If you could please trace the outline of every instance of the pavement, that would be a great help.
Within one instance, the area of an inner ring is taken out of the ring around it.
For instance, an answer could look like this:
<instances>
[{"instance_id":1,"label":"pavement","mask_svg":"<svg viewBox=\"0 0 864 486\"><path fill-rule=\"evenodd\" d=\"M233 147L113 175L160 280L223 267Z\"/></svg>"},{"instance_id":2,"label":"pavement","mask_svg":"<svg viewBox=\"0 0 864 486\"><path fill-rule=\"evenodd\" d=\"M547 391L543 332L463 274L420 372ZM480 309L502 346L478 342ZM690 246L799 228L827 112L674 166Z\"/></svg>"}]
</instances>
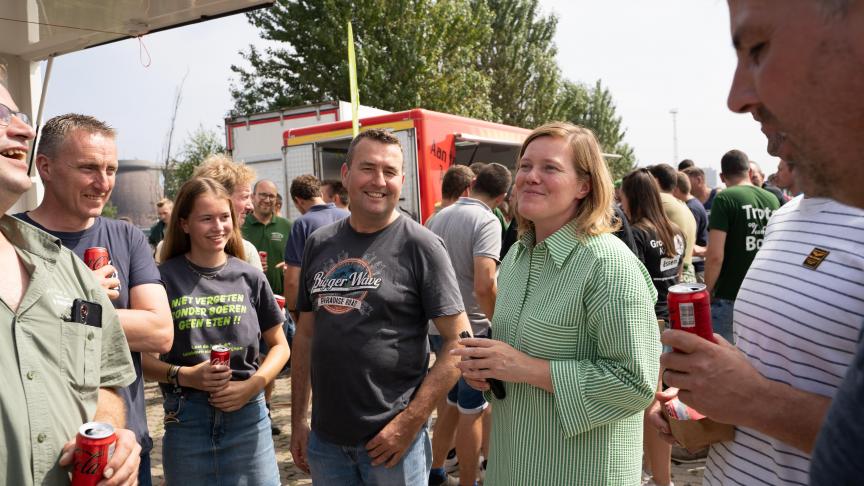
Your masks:
<instances>
[{"instance_id":1,"label":"pavement","mask_svg":"<svg viewBox=\"0 0 864 486\"><path fill-rule=\"evenodd\" d=\"M282 484L290 486L312 485L310 477L294 465L290 452L290 416L291 412L290 387L290 376L277 378L271 411L274 424L281 428L281 434L273 437L277 460ZM149 428L151 436L154 440L154 448L151 454L153 485L160 485L164 483L161 456L164 428L162 422L164 414L162 407L162 398L157 385L149 382L145 384L145 395ZM698 486L702 484L702 471L704 467L704 460L699 460L694 462L680 465L673 462L673 481L676 486Z\"/></svg>"}]
</instances>

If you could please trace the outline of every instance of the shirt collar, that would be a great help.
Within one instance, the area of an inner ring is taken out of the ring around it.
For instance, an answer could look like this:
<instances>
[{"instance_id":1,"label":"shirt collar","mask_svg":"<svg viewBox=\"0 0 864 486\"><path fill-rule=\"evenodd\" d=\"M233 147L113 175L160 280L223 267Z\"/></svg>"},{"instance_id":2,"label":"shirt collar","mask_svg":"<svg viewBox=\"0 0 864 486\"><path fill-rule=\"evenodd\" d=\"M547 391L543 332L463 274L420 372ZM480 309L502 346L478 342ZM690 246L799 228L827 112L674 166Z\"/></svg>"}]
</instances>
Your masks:
<instances>
[{"instance_id":1,"label":"shirt collar","mask_svg":"<svg viewBox=\"0 0 864 486\"><path fill-rule=\"evenodd\" d=\"M547 250L553 262L558 269L562 268L567 259L579 243L576 233L576 221L572 220L554 233L541 243L535 246L535 234L533 230L525 233L517 243L517 258L523 251L541 247Z\"/></svg>"},{"instance_id":2,"label":"shirt collar","mask_svg":"<svg viewBox=\"0 0 864 486\"><path fill-rule=\"evenodd\" d=\"M477 199L463 196L457 200L456 204L469 205L476 205L480 206L489 211L492 210L485 203Z\"/></svg>"},{"instance_id":3,"label":"shirt collar","mask_svg":"<svg viewBox=\"0 0 864 486\"><path fill-rule=\"evenodd\" d=\"M14 217L7 215L3 215L0 219L0 230L4 235L15 247L29 251L46 260L54 260L62 247L62 243L60 239Z\"/></svg>"}]
</instances>

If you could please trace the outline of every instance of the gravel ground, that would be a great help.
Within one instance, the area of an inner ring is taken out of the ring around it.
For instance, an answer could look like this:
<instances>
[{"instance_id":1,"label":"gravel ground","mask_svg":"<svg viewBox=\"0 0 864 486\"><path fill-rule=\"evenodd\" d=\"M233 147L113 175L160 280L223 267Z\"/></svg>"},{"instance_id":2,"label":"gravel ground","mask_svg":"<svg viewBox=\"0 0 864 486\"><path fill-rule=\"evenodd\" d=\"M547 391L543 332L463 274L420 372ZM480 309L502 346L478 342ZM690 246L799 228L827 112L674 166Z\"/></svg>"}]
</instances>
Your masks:
<instances>
[{"instance_id":1,"label":"gravel ground","mask_svg":"<svg viewBox=\"0 0 864 486\"><path fill-rule=\"evenodd\" d=\"M294 465L290 452L290 378L286 376L278 378L273 399L273 408L272 413L274 424L281 428L282 434L273 437L282 484L291 486L310 485L311 481L308 475L301 471ZM162 423L163 415L161 395L155 383L146 383L145 388L145 395L147 402L147 411L150 433L154 440L154 448L151 454L153 483L157 485L163 484L163 478L161 458L161 440L164 430ZM704 461L699 461L692 463L679 465L673 464L673 480L676 486L697 486L701 484Z\"/></svg>"}]
</instances>

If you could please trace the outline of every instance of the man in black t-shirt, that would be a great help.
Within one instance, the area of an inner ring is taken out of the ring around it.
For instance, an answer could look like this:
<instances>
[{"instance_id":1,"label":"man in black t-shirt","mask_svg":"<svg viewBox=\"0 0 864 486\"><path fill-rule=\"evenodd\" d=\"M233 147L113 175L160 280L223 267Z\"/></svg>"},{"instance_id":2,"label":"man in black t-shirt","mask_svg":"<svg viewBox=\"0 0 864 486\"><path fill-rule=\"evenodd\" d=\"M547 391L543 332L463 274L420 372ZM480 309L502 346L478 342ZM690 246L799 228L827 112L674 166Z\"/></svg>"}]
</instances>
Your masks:
<instances>
[{"instance_id":1,"label":"man in black t-shirt","mask_svg":"<svg viewBox=\"0 0 864 486\"><path fill-rule=\"evenodd\" d=\"M427 454L431 447L425 425L438 400L456 383L459 374L449 350L456 349L459 332L470 330L455 275L441 239L397 211L403 178L403 151L397 138L385 130L370 129L359 134L351 144L341 175L351 201L351 216L310 234L304 251L298 300L299 320L294 341L292 375L292 454L297 465L322 484L427 484L431 459ZM428 372L428 322L431 318L445 341L439 358ZM313 401L311 431L305 419L310 394L310 375Z\"/></svg>"},{"instance_id":2,"label":"man in black t-shirt","mask_svg":"<svg viewBox=\"0 0 864 486\"><path fill-rule=\"evenodd\" d=\"M136 373L136 381L127 388L118 390L126 403L126 426L135 432L142 449L139 471L139 485L151 485L149 455L152 445L147 426L140 353L164 353L170 350L173 338L173 325L165 291L146 238L143 233L132 225L99 216L113 191L118 164L114 130L106 124L89 116L69 114L52 118L43 127L35 164L39 171L45 190L43 202L34 210L17 216L59 238L65 246L82 258L88 247L105 247L109 252L110 264L93 271L116 309L130 348Z\"/></svg>"}]
</instances>

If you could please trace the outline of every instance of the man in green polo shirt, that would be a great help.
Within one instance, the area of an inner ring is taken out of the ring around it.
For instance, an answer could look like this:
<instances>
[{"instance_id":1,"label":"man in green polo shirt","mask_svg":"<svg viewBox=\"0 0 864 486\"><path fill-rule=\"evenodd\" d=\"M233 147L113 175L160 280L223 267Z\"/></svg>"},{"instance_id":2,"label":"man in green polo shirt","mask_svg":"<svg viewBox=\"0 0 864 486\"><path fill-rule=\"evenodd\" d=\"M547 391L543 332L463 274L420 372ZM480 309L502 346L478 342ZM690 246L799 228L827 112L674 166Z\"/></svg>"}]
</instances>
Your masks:
<instances>
[{"instance_id":1,"label":"man in green polo shirt","mask_svg":"<svg viewBox=\"0 0 864 486\"><path fill-rule=\"evenodd\" d=\"M254 245L259 252L267 252L266 262L262 261L265 274L274 294L283 294L283 289L284 248L291 231L292 222L279 216L275 212L275 206L277 191L276 185L272 181L266 180L258 180L253 189L253 213L246 216L242 229L243 237Z\"/></svg>"},{"instance_id":2,"label":"man in green polo shirt","mask_svg":"<svg viewBox=\"0 0 864 486\"><path fill-rule=\"evenodd\" d=\"M28 486L35 485L67 485L75 437L80 425L90 421L108 422L115 427L117 442L104 474L109 486L126 484L137 477L141 448L133 432L125 428L124 402L115 390L133 383L135 374L129 349L114 306L84 263L55 238L5 213L32 186L27 165L28 143L36 136L27 116L19 112L5 84L5 68L0 64L0 229L0 266L6 273L0 284L0 405L4 418L0 423L0 484Z\"/></svg>"}]
</instances>

